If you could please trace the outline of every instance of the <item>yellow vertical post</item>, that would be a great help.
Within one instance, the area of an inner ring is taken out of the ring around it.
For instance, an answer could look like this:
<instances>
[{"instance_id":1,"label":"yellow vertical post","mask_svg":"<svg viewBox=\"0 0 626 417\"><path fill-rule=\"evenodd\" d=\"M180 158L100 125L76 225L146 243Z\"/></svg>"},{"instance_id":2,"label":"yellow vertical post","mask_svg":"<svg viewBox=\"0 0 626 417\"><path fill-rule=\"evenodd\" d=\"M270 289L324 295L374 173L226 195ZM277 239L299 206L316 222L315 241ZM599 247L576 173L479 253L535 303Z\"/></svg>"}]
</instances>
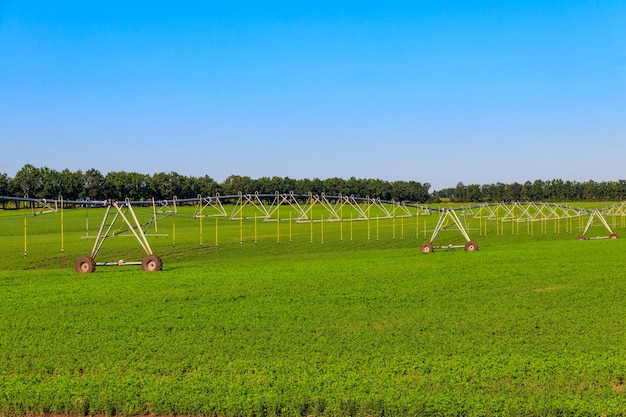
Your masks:
<instances>
[{"instance_id":1,"label":"yellow vertical post","mask_svg":"<svg viewBox=\"0 0 626 417\"><path fill-rule=\"evenodd\" d=\"M393 216L392 219L392 239L395 240L395 216Z\"/></svg>"},{"instance_id":2,"label":"yellow vertical post","mask_svg":"<svg viewBox=\"0 0 626 417\"><path fill-rule=\"evenodd\" d=\"M401 221L401 240L404 240L404 219L402 216Z\"/></svg>"},{"instance_id":3,"label":"yellow vertical post","mask_svg":"<svg viewBox=\"0 0 626 417\"><path fill-rule=\"evenodd\" d=\"M24 257L27 257L27 220L25 215L24 220Z\"/></svg>"},{"instance_id":4,"label":"yellow vertical post","mask_svg":"<svg viewBox=\"0 0 626 417\"><path fill-rule=\"evenodd\" d=\"M499 226L499 204L497 204L496 207L495 212L496 210L496 233L497 237L500 233Z\"/></svg>"},{"instance_id":5,"label":"yellow vertical post","mask_svg":"<svg viewBox=\"0 0 626 417\"><path fill-rule=\"evenodd\" d=\"M89 230L88 213L88 207L89 206L85 205L85 211L86 215L85 219L86 235L87 240L89 237Z\"/></svg>"},{"instance_id":6,"label":"yellow vertical post","mask_svg":"<svg viewBox=\"0 0 626 417\"><path fill-rule=\"evenodd\" d=\"M218 220L216 216L215 221L215 246L218 247ZM240 245L242 244L242 240L240 237Z\"/></svg>"},{"instance_id":7,"label":"yellow vertical post","mask_svg":"<svg viewBox=\"0 0 626 417\"><path fill-rule=\"evenodd\" d=\"M323 246L324 242L324 218L322 213L321 218L321 243Z\"/></svg>"},{"instance_id":8,"label":"yellow vertical post","mask_svg":"<svg viewBox=\"0 0 626 417\"><path fill-rule=\"evenodd\" d=\"M416 238L419 238L419 210L417 206L416 207Z\"/></svg>"},{"instance_id":9,"label":"yellow vertical post","mask_svg":"<svg viewBox=\"0 0 626 417\"><path fill-rule=\"evenodd\" d=\"M158 237L158 223L157 218L156 207L154 198L152 198L153 217L154 220L155 232L157 235L157 239Z\"/></svg>"},{"instance_id":10,"label":"yellow vertical post","mask_svg":"<svg viewBox=\"0 0 626 417\"><path fill-rule=\"evenodd\" d=\"M256 245L257 241L257 215L255 212L254 219L254 242Z\"/></svg>"},{"instance_id":11,"label":"yellow vertical post","mask_svg":"<svg viewBox=\"0 0 626 417\"><path fill-rule=\"evenodd\" d=\"M200 228L199 232L200 236L200 247L204 246L203 245L203 216L201 213L199 218L200 220Z\"/></svg>"},{"instance_id":12,"label":"yellow vertical post","mask_svg":"<svg viewBox=\"0 0 626 417\"><path fill-rule=\"evenodd\" d=\"M63 202L63 198L61 195L60 199L61 209L60 208L61 214L60 212L61 226L61 253L64 253L64 215L63 206L64 206Z\"/></svg>"},{"instance_id":13,"label":"yellow vertical post","mask_svg":"<svg viewBox=\"0 0 626 417\"><path fill-rule=\"evenodd\" d=\"M343 203L340 207L340 241L343 241Z\"/></svg>"},{"instance_id":14,"label":"yellow vertical post","mask_svg":"<svg viewBox=\"0 0 626 417\"><path fill-rule=\"evenodd\" d=\"M350 216L350 241L354 240L353 239L353 216L351 211Z\"/></svg>"},{"instance_id":15,"label":"yellow vertical post","mask_svg":"<svg viewBox=\"0 0 626 417\"><path fill-rule=\"evenodd\" d=\"M289 242L292 242L292 217L290 212L289 221Z\"/></svg>"},{"instance_id":16,"label":"yellow vertical post","mask_svg":"<svg viewBox=\"0 0 626 417\"><path fill-rule=\"evenodd\" d=\"M280 204L277 208L277 242L279 245L280 241Z\"/></svg>"},{"instance_id":17,"label":"yellow vertical post","mask_svg":"<svg viewBox=\"0 0 626 417\"><path fill-rule=\"evenodd\" d=\"M579 231L583 230L583 220L582 216L579 216Z\"/></svg>"},{"instance_id":18,"label":"yellow vertical post","mask_svg":"<svg viewBox=\"0 0 626 417\"><path fill-rule=\"evenodd\" d=\"M368 242L370 239L370 202L369 197L368 195L367 202L367 236Z\"/></svg>"}]
</instances>

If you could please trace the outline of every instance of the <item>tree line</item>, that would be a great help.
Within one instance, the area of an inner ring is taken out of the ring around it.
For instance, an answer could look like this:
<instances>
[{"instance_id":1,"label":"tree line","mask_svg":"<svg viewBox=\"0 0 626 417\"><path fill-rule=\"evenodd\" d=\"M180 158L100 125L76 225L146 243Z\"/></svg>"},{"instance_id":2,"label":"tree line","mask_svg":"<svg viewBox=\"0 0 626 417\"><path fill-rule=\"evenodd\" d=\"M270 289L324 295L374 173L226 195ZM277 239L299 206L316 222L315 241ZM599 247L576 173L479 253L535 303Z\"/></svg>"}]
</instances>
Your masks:
<instances>
[{"instance_id":1,"label":"tree line","mask_svg":"<svg viewBox=\"0 0 626 417\"><path fill-rule=\"evenodd\" d=\"M453 201L466 203L527 201L544 202L548 201L559 202L592 201L623 201L626 197L626 180L598 182L591 180L585 182L567 181L560 179L542 180L528 181L522 184L515 182L508 184L499 183L484 185L471 184L466 186L460 181L456 187L443 190L434 193L434 198L448 198Z\"/></svg>"},{"instance_id":2,"label":"tree line","mask_svg":"<svg viewBox=\"0 0 626 417\"><path fill-rule=\"evenodd\" d=\"M97 200L121 200L127 198L135 200L184 198L194 198L200 195L205 197L219 194L223 196L254 193L269 194L293 192L295 194L324 194L330 196L342 195L364 197L368 196L389 200L423 203L427 202L431 196L429 192L431 185L427 183L423 184L415 181L395 181L391 182L378 179L358 179L353 177L347 180L339 178L319 179L293 179L286 177L265 177L254 179L247 176L231 175L220 184L208 175L198 177L181 175L175 172L166 173L162 172L151 175L124 171L110 172L105 175L96 169L73 171L66 169L59 171L45 167L40 168L27 164L20 169L13 178L0 172L0 195L16 197L45 198L51 199L61 196L66 200L80 200L84 199Z\"/></svg>"},{"instance_id":3,"label":"tree line","mask_svg":"<svg viewBox=\"0 0 626 417\"><path fill-rule=\"evenodd\" d=\"M208 175L198 177L181 175L175 172L162 172L151 175L134 172L119 171L103 174L96 169L72 171L66 169L59 171L45 167L39 168L27 163L12 177L0 172L0 196L42 198L57 198L61 196L67 200L121 200L127 198L134 200L185 198L194 198L199 195L204 196L250 194L255 193L268 194L292 192L296 194L316 194L373 197L389 200L417 203L448 201L464 203L474 203L512 201L623 201L626 197L626 180L599 182L591 180L586 182L566 181L560 179L528 181L522 184L515 182L508 184L500 183L483 185L458 183L456 187L430 192L431 184L414 181L386 181L379 179L335 178L323 179L294 179L287 177L263 177L255 179L247 176L231 175L220 184Z\"/></svg>"}]
</instances>

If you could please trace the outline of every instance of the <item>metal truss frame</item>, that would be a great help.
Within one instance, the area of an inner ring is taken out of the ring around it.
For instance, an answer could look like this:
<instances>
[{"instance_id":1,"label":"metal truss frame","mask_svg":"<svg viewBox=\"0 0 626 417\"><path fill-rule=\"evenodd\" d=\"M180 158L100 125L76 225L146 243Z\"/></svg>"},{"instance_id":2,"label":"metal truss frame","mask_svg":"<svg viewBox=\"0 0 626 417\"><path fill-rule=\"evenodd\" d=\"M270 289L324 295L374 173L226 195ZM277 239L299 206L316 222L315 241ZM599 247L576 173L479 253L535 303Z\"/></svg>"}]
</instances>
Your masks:
<instances>
[{"instance_id":1,"label":"metal truss frame","mask_svg":"<svg viewBox=\"0 0 626 417\"><path fill-rule=\"evenodd\" d=\"M31 208L33 216L50 213L57 213L59 210L58 205L60 201L62 204L62 199L60 196L58 200L51 200L49 203L47 199L35 199L31 201ZM35 210L35 202L42 206L36 211Z\"/></svg>"},{"instance_id":2,"label":"metal truss frame","mask_svg":"<svg viewBox=\"0 0 626 417\"><path fill-rule=\"evenodd\" d=\"M243 214L244 207L250 206L254 208L259 217L267 221L275 221L279 218L278 213L280 206L288 206L296 210L296 215L293 219L298 223L307 222L325 221L329 222L346 221L341 214L344 207L352 208L357 215L349 221L370 220L397 217L412 217L413 215L405 202L387 202L380 199L364 198L356 198L352 196L327 196L323 193L319 195L313 194L298 195L293 193L277 194L238 194L237 203L230 216L230 220L237 220L245 218ZM323 220L317 220L313 218L312 211L315 206L324 208L327 215ZM382 215L370 216L371 209L376 208L376 213L382 213ZM271 198L270 204L265 203Z\"/></svg>"},{"instance_id":3,"label":"metal truss frame","mask_svg":"<svg viewBox=\"0 0 626 417\"><path fill-rule=\"evenodd\" d=\"M78 258L75 264L75 270L80 273L89 273L94 272L97 266L111 266L142 265L142 269L146 271L154 271L162 269L162 261L152 250L142 227L137 217L130 201L127 199L122 203L112 202L106 206L106 211L103 218L90 255ZM146 254L142 261L127 261L121 260L114 262L96 262L95 259L107 238L114 236L120 236L126 231L130 231ZM127 228L125 231L115 231L112 230L119 218ZM156 210L154 204L152 209Z\"/></svg>"},{"instance_id":4,"label":"metal truss frame","mask_svg":"<svg viewBox=\"0 0 626 417\"><path fill-rule=\"evenodd\" d=\"M593 210L590 214L589 218L583 231L581 235L577 237L578 240L582 240L609 239L618 239L618 234L614 233L603 215L600 210ZM585 237L590 228L595 225L594 220L597 218L599 221L610 234L607 236Z\"/></svg>"},{"instance_id":5,"label":"metal truss frame","mask_svg":"<svg viewBox=\"0 0 626 417\"><path fill-rule=\"evenodd\" d=\"M449 209L445 209L440 212L440 216L431 237L429 241L422 244L419 250L423 253L430 253L436 248L446 249L459 248L463 248L467 251L472 252L478 250L478 245L473 241L471 239L455 210ZM452 224L456 226L467 242L463 245L455 245L451 244L444 246L434 246L433 243L436 238L441 231L450 226L447 222L448 220L452 220Z\"/></svg>"},{"instance_id":6,"label":"metal truss frame","mask_svg":"<svg viewBox=\"0 0 626 417\"><path fill-rule=\"evenodd\" d=\"M474 218L481 218L490 220L523 222L532 221L558 220L570 218L576 218L585 214L586 210L557 204L541 203L536 203L532 202L526 203L517 202L510 204L499 203L497 204L486 204L482 205L474 212L475 207L469 208L468 209ZM499 213L504 210L503 214Z\"/></svg>"},{"instance_id":7,"label":"metal truss frame","mask_svg":"<svg viewBox=\"0 0 626 417\"><path fill-rule=\"evenodd\" d=\"M193 218L206 217L227 217L227 214L221 202L221 199L219 193L214 197L203 197L199 194L197 197L198 202L196 206L196 209L193 215ZM213 208L214 212L210 214L206 214L205 210Z\"/></svg>"}]
</instances>

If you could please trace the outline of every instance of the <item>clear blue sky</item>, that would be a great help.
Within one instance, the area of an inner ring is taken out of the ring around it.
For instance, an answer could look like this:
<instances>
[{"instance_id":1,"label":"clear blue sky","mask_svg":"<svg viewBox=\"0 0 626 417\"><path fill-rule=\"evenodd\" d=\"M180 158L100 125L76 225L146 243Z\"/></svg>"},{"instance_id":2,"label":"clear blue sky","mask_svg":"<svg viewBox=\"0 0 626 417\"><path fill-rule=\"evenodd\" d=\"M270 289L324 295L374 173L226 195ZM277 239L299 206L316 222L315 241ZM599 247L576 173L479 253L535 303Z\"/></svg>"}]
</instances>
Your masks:
<instances>
[{"instance_id":1,"label":"clear blue sky","mask_svg":"<svg viewBox=\"0 0 626 417\"><path fill-rule=\"evenodd\" d=\"M175 171L184 175L208 175L220 182L230 175L306 178L354 177L429 182L434 190L464 184L554 179L606 181L626 178L626 1L379 1L247 2L182 1L160 2L0 0L0 171L13 176L25 163L61 170L135 171L149 174Z\"/></svg>"}]
</instances>

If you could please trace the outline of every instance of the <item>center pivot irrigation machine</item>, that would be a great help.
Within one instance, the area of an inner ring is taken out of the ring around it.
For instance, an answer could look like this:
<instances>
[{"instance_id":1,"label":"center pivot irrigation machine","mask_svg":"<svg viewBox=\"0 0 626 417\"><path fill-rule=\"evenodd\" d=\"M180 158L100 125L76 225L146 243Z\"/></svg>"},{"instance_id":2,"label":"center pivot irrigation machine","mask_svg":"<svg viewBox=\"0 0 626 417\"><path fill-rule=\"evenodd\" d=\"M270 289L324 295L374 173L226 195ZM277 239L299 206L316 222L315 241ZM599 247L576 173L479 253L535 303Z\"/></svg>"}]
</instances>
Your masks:
<instances>
[{"instance_id":1,"label":"center pivot irrigation machine","mask_svg":"<svg viewBox=\"0 0 626 417\"><path fill-rule=\"evenodd\" d=\"M276 194L243 194L192 198L186 199L131 201L95 201L25 198L0 196L3 209L14 205L15 209L30 208L33 216L60 212L61 226L61 252L63 252L63 208L67 206L104 209L104 214L90 254L78 258L75 263L75 271L79 273L91 273L99 266L141 265L143 271L159 271L163 265L161 258L153 252L147 237L169 236L158 232L157 220L177 214L177 203L196 206L193 218L199 219L199 230L202 237L202 219L206 217L216 217L216 237L217 233L217 217L240 222L239 242L243 242L243 220L253 218L256 244L256 219L266 222L289 222L291 234L291 222L310 224L311 243L313 239L313 223L321 223L330 222L349 222L352 240L352 222L362 221L367 222L367 239L370 239L370 221L374 220L378 229L378 220L390 219L395 240L395 219L401 219L402 237L404 233L405 218L413 218L416 239L420 239L423 231L423 242L419 247L421 253L428 254L437 249L449 249L462 248L469 252L478 251L478 244L470 238L468 231L474 230L469 223L478 221L480 234L486 236L488 221L499 235L504 235L505 227L513 234L519 234L519 224L525 224L529 235L534 234L535 224L539 226L541 233L547 233L549 220L553 224L555 233L559 233L563 221L566 233L573 233L576 228L573 219L577 219L578 240L617 239L618 235L612 229L607 219L611 219L613 227L617 227L616 219L620 219L622 228L626 227L626 201L598 210L593 210L555 204L530 202L492 203L453 208L408 204L404 202L384 201L377 198L286 193ZM115 236L133 236L145 253L143 259L130 261L96 262L96 258L106 240ZM435 240L448 239L441 234L448 230L459 231L465 242L435 245ZM152 207L152 218L146 223L140 223L133 207ZM24 258L26 254L26 218L24 218ZM85 239L94 239L89 233L87 216ZM438 216L434 229L429 230L428 224L435 224L434 215ZM343 241L343 227L339 226L340 236ZM599 227L605 229L608 235L603 235L603 231L597 231ZM150 228L154 228L154 233L147 233ZM596 237L586 237L592 234Z\"/></svg>"},{"instance_id":2,"label":"center pivot irrigation machine","mask_svg":"<svg viewBox=\"0 0 626 417\"><path fill-rule=\"evenodd\" d=\"M96 237L92 251L89 256L83 256L78 258L75 264L75 270L80 273L90 273L95 271L96 266L110 266L141 265L144 271L156 271L162 269L162 260L158 255L154 254L146 237L146 232L153 222L156 226L157 215L156 206L154 200L152 202L154 213L152 218L143 229L136 216L130 201L127 198L123 203L113 202L105 202L106 207L106 211ZM142 261L127 261L121 260L114 262L96 262L95 259L104 242L108 237L118 235L129 230L136 239L146 254ZM113 226L115 225L119 218L128 229L120 231L112 231ZM170 213L172 214L176 212L176 199L173 200L174 208Z\"/></svg>"}]
</instances>

